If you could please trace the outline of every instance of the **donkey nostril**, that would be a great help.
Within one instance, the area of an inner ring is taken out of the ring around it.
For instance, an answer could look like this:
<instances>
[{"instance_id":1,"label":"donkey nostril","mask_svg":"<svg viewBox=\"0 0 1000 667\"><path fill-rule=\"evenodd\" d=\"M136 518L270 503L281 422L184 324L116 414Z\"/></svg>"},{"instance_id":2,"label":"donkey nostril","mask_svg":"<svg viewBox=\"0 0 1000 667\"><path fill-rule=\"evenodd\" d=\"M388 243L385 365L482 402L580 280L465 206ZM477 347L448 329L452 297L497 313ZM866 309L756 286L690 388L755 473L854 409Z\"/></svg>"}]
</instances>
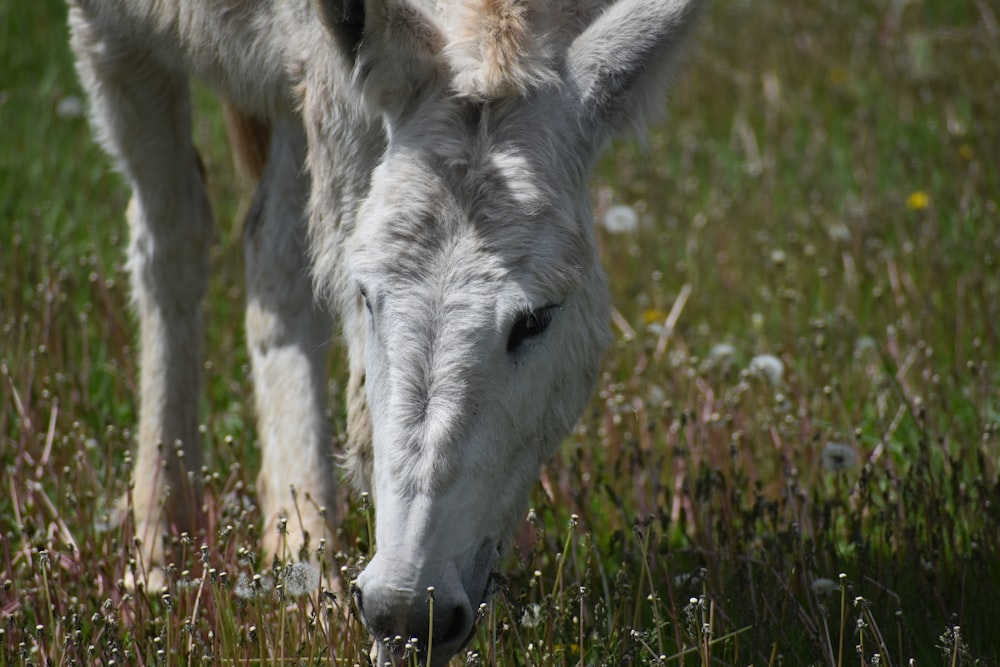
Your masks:
<instances>
[{"instance_id":1,"label":"donkey nostril","mask_svg":"<svg viewBox=\"0 0 1000 667\"><path fill-rule=\"evenodd\" d=\"M352 599L358 611L364 619L363 598L361 588L356 584L351 584L351 593Z\"/></svg>"},{"instance_id":2,"label":"donkey nostril","mask_svg":"<svg viewBox=\"0 0 1000 667\"><path fill-rule=\"evenodd\" d=\"M396 645L386 639L394 637L415 638L419 647L438 646L446 654L457 651L470 639L473 633L475 615L460 582L444 581L436 596L416 594L413 588L394 585L383 576L375 577L365 571L350 588L350 593L359 618L385 655L395 655ZM440 654L433 648L435 656Z\"/></svg>"},{"instance_id":3,"label":"donkey nostril","mask_svg":"<svg viewBox=\"0 0 1000 667\"><path fill-rule=\"evenodd\" d=\"M457 605L439 618L435 620L433 639L435 643L450 644L463 642L469 635L472 629L471 613L466 605Z\"/></svg>"}]
</instances>

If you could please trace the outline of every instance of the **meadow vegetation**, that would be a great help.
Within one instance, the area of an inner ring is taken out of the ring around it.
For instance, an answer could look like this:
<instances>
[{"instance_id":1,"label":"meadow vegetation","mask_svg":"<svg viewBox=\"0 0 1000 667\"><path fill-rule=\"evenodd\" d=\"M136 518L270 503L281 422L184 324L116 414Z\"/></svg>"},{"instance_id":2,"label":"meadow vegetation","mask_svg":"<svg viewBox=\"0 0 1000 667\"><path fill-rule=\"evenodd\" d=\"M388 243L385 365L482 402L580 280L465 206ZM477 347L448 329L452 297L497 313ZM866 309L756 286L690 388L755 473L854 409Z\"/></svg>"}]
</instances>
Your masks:
<instances>
[{"instance_id":1,"label":"meadow vegetation","mask_svg":"<svg viewBox=\"0 0 1000 667\"><path fill-rule=\"evenodd\" d=\"M614 293L616 340L587 414L545 471L473 642L455 665L1000 665L1000 157L1000 10L987 0L925 0L836 2L717 0L671 98L669 120L642 145L622 140L610 149L593 180L599 239ZM206 303L208 331L202 435L208 450L204 478L207 532L175 537L168 590L127 590L123 581L144 566L115 503L127 493L136 404L135 321L130 317L124 260L126 188L90 137L66 42L65 9L58 0L0 3L0 541L0 665L364 664L370 643L344 597L324 583L357 572L370 554L371 506L343 490L338 531L308 553L307 565L259 561L260 517L252 494L257 467L249 375L242 339L242 269L238 222L248 194L230 164L218 100L198 87L196 135L217 207L214 284ZM333 355L330 420L343 431L342 361Z\"/></svg>"}]
</instances>

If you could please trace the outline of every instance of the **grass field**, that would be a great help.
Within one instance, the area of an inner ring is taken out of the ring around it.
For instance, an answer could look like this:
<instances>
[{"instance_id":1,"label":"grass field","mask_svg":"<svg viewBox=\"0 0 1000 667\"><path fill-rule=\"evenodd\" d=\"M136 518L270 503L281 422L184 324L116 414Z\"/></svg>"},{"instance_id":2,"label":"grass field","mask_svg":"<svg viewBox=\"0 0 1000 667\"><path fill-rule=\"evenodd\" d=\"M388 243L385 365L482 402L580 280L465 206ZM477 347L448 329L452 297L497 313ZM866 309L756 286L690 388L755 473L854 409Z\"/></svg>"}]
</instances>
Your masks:
<instances>
[{"instance_id":1,"label":"grass field","mask_svg":"<svg viewBox=\"0 0 1000 667\"><path fill-rule=\"evenodd\" d=\"M598 232L615 299L617 338L593 402L534 492L533 507L507 556L505 579L460 665L1000 665L1000 26L1000 8L986 0L922 0L837 2L716 0L693 56L672 95L670 119L641 149L624 140L610 150L593 179L596 210L622 205L638 214L638 230ZM135 553L125 526L108 520L126 487L136 405L135 324L129 314L124 258L126 190L90 137L66 43L65 8L56 0L0 4L0 665L364 664L369 642L341 599L300 583L299 570L256 559L260 520L251 492L258 467L246 356L242 346L242 274L237 221L247 196L231 168L217 100L199 88L196 132L216 203L215 282L206 304L208 328L202 432L207 446L206 501L214 530L177 540L169 594L125 590L123 583ZM354 572L368 554L369 507L345 491L342 530L313 561L328 571ZM338 357L330 360L334 389L344 380ZM334 401L330 419L342 431L343 409Z\"/></svg>"}]
</instances>

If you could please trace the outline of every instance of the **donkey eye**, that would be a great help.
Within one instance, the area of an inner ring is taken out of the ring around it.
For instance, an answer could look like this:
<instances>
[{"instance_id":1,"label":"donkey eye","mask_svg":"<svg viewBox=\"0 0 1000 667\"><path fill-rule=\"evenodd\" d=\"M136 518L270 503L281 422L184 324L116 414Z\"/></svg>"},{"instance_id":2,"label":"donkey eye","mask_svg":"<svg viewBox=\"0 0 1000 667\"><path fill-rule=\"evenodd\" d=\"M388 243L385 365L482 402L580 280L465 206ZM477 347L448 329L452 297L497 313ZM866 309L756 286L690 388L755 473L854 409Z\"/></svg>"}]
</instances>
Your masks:
<instances>
[{"instance_id":1,"label":"donkey eye","mask_svg":"<svg viewBox=\"0 0 1000 667\"><path fill-rule=\"evenodd\" d=\"M539 335L544 332L550 323L558 306L553 305L525 312L515 322L510 333L507 344L507 351L512 352L518 349L525 340Z\"/></svg>"},{"instance_id":2,"label":"donkey eye","mask_svg":"<svg viewBox=\"0 0 1000 667\"><path fill-rule=\"evenodd\" d=\"M362 299L366 308L371 315L372 313L372 309L370 301L369 301L367 292L364 287L359 287L359 292Z\"/></svg>"}]
</instances>

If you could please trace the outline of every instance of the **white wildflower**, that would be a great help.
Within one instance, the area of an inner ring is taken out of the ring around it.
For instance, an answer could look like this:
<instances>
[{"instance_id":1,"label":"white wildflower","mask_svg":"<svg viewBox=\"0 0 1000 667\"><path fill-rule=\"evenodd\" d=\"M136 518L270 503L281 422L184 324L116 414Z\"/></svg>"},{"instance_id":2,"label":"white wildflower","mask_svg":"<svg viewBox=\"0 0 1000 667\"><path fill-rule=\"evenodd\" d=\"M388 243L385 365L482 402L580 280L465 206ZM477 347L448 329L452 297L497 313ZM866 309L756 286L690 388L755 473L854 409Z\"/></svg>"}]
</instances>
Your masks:
<instances>
[{"instance_id":1,"label":"white wildflower","mask_svg":"<svg viewBox=\"0 0 1000 667\"><path fill-rule=\"evenodd\" d=\"M702 585L703 579L703 575L701 571L696 572L682 573L674 577L673 582L675 588L689 588Z\"/></svg>"},{"instance_id":2,"label":"white wildflower","mask_svg":"<svg viewBox=\"0 0 1000 667\"><path fill-rule=\"evenodd\" d=\"M841 242L848 242L851 238L851 232L848 226L842 222L838 221L835 221L827 227L827 232L831 240Z\"/></svg>"},{"instance_id":3,"label":"white wildflower","mask_svg":"<svg viewBox=\"0 0 1000 667\"><path fill-rule=\"evenodd\" d=\"M537 626L541 620L541 608L539 604L532 604L525 608L521 618L521 625L527 628L532 628Z\"/></svg>"},{"instance_id":4,"label":"white wildflower","mask_svg":"<svg viewBox=\"0 0 1000 667\"><path fill-rule=\"evenodd\" d=\"M296 597L310 593L318 589L320 580L320 572L318 567L312 563L304 562L296 562L286 566L284 573L285 584L287 594L292 597Z\"/></svg>"},{"instance_id":5,"label":"white wildflower","mask_svg":"<svg viewBox=\"0 0 1000 667\"><path fill-rule=\"evenodd\" d=\"M56 114L59 118L70 119L83 117L86 111L84 103L78 96L68 96L61 99L58 103L56 109Z\"/></svg>"},{"instance_id":6,"label":"white wildflower","mask_svg":"<svg viewBox=\"0 0 1000 667\"><path fill-rule=\"evenodd\" d=\"M826 445L822 452L822 461L824 468L831 472L841 472L854 467L857 462L857 453L850 445L842 443L832 442Z\"/></svg>"},{"instance_id":7,"label":"white wildflower","mask_svg":"<svg viewBox=\"0 0 1000 667\"><path fill-rule=\"evenodd\" d=\"M854 355L855 359L861 359L870 355L875 356L878 354L878 343L872 337L866 336L861 336L856 342L854 348Z\"/></svg>"},{"instance_id":8,"label":"white wildflower","mask_svg":"<svg viewBox=\"0 0 1000 667\"><path fill-rule=\"evenodd\" d=\"M240 573L238 580L234 589L236 596L243 599L253 599L262 597L271 591L272 587L272 582L269 576L254 575L252 579L245 573Z\"/></svg>"},{"instance_id":9,"label":"white wildflower","mask_svg":"<svg viewBox=\"0 0 1000 667\"><path fill-rule=\"evenodd\" d=\"M639 227L639 218L635 209L626 205L616 205L610 207L605 214L603 221L603 225L607 231L613 234L628 234L635 233Z\"/></svg>"},{"instance_id":10,"label":"white wildflower","mask_svg":"<svg viewBox=\"0 0 1000 667\"><path fill-rule=\"evenodd\" d=\"M784 371L784 365L778 357L768 354L762 354L754 357L749 364L749 370L751 374L765 377L772 385L777 385L781 383Z\"/></svg>"},{"instance_id":11,"label":"white wildflower","mask_svg":"<svg viewBox=\"0 0 1000 667\"><path fill-rule=\"evenodd\" d=\"M736 354L736 349L731 345L727 343L716 343L710 350L707 358L710 362L717 363L722 363L731 359Z\"/></svg>"},{"instance_id":12,"label":"white wildflower","mask_svg":"<svg viewBox=\"0 0 1000 667\"><path fill-rule=\"evenodd\" d=\"M657 385L651 385L647 391L647 404L652 407L661 407L666 400L666 393L664 389Z\"/></svg>"},{"instance_id":13,"label":"white wildflower","mask_svg":"<svg viewBox=\"0 0 1000 667\"><path fill-rule=\"evenodd\" d=\"M839 583L829 578L820 577L813 580L810 586L813 593L818 596L827 595L835 592L839 590Z\"/></svg>"}]
</instances>

